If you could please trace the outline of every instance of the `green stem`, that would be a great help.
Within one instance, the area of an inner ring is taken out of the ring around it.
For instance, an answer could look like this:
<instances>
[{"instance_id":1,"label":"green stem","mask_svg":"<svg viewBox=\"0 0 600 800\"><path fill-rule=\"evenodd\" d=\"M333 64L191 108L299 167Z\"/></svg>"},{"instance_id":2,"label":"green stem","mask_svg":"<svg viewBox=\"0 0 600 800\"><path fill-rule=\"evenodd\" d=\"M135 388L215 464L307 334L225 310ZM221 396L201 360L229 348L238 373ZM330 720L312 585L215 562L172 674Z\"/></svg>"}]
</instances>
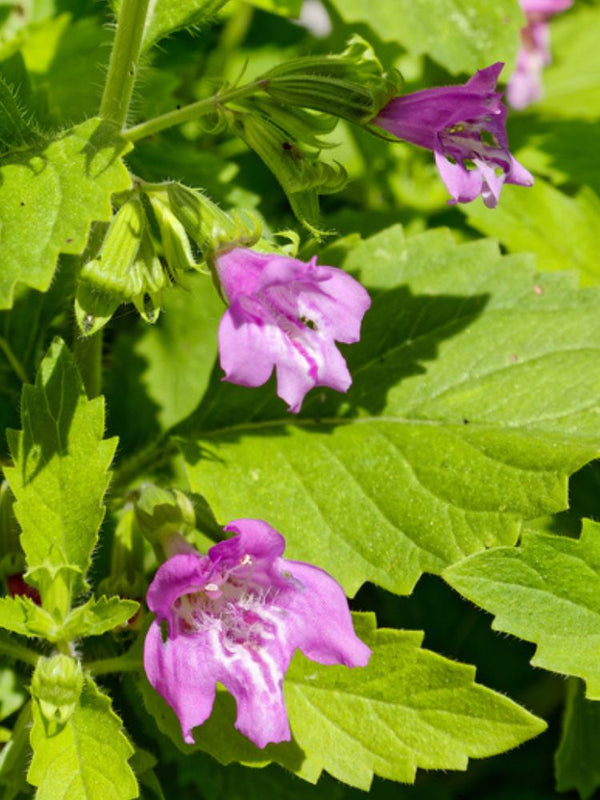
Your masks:
<instances>
[{"instance_id":1,"label":"green stem","mask_svg":"<svg viewBox=\"0 0 600 800\"><path fill-rule=\"evenodd\" d=\"M114 123L120 127L125 123L134 86L148 10L150 0L123 0L120 10L116 34L112 50L100 108L100 116Z\"/></svg>"},{"instance_id":2,"label":"green stem","mask_svg":"<svg viewBox=\"0 0 600 800\"><path fill-rule=\"evenodd\" d=\"M97 660L86 665L86 669L95 676L117 672L135 672L143 670L143 660L139 657L126 654L121 656Z\"/></svg>"},{"instance_id":3,"label":"green stem","mask_svg":"<svg viewBox=\"0 0 600 800\"><path fill-rule=\"evenodd\" d=\"M0 337L0 348L4 353L10 365L15 373L23 383L28 383L29 381L26 373L21 363L15 355L7 340L3 337Z\"/></svg>"},{"instance_id":4,"label":"green stem","mask_svg":"<svg viewBox=\"0 0 600 800\"><path fill-rule=\"evenodd\" d=\"M203 100L192 103L174 111L162 115L137 125L124 131L123 135L129 142L134 142L169 128L214 112L221 106L260 91L266 84L265 79L259 79L243 86L219 93Z\"/></svg>"},{"instance_id":5,"label":"green stem","mask_svg":"<svg viewBox=\"0 0 600 800\"><path fill-rule=\"evenodd\" d=\"M0 639L0 652L12 658L23 662L33 666L37 664L40 654L17 642L7 636L3 635Z\"/></svg>"},{"instance_id":6,"label":"green stem","mask_svg":"<svg viewBox=\"0 0 600 800\"><path fill-rule=\"evenodd\" d=\"M102 358L103 332L101 330L88 337L84 337L77 331L75 337L73 348L74 355L89 399L93 399L102 393Z\"/></svg>"}]
</instances>

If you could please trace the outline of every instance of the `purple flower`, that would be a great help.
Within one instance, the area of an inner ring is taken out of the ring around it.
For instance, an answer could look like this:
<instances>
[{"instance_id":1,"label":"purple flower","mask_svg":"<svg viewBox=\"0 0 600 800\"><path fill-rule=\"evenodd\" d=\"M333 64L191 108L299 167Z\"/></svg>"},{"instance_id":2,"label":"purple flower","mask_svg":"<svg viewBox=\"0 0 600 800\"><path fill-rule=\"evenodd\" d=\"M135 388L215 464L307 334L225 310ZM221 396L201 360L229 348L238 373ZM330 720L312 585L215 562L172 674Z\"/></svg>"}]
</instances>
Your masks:
<instances>
[{"instance_id":1,"label":"purple flower","mask_svg":"<svg viewBox=\"0 0 600 800\"><path fill-rule=\"evenodd\" d=\"M176 554L160 567L147 593L147 604L156 615L145 640L144 665L149 681L178 715L185 742L194 743L192 729L210 717L218 681L234 696L237 706L236 728L260 747L291 739L282 688L284 675L297 648L319 664L343 664L349 667L366 666L371 650L356 637L343 589L329 574L314 566L281 558L285 545L283 537L263 520L237 519L224 527L237 535L212 547L206 556L195 553ZM163 641L160 624L166 620L169 636Z\"/></svg>"},{"instance_id":2,"label":"purple flower","mask_svg":"<svg viewBox=\"0 0 600 800\"><path fill-rule=\"evenodd\" d=\"M507 110L501 101L501 93L496 91L496 83L504 64L498 62L478 72L463 85L432 88L393 98L373 120L374 124L405 140L433 151L440 175L452 197L451 203L473 201L480 193L487 207L496 207L502 184L507 183L529 186L534 182L531 174L513 158L508 148L506 129Z\"/></svg>"},{"instance_id":3,"label":"purple flower","mask_svg":"<svg viewBox=\"0 0 600 800\"><path fill-rule=\"evenodd\" d=\"M344 359L334 342L352 343L359 340L361 321L370 304L369 295L359 283L340 269L327 266L317 266L316 259L306 263L284 255L270 253L266 254L239 247L217 256L215 266L223 291L230 304L222 319L219 330L220 361L227 381L250 387L262 386L269 378L275 366L277 373L277 393L289 406L289 410L295 413L299 411L305 395L313 386L327 386L344 393L351 385L351 377Z\"/></svg>"},{"instance_id":4,"label":"purple flower","mask_svg":"<svg viewBox=\"0 0 600 800\"><path fill-rule=\"evenodd\" d=\"M515 70L507 87L507 100L513 108L522 109L543 95L542 79L542 70L552 61L549 46L549 27L547 22L550 17L572 6L573 0L520 0L521 6L527 17L527 24L521 31L521 44Z\"/></svg>"}]
</instances>

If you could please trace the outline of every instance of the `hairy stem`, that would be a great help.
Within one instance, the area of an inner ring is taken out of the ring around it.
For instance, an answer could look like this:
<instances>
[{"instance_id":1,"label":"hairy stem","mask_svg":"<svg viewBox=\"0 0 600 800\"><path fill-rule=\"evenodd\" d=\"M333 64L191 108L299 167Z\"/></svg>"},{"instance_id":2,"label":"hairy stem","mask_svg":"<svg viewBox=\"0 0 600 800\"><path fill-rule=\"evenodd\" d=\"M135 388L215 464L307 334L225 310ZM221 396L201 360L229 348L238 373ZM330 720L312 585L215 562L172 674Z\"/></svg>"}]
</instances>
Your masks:
<instances>
[{"instance_id":1,"label":"hairy stem","mask_svg":"<svg viewBox=\"0 0 600 800\"><path fill-rule=\"evenodd\" d=\"M141 657L137 656L133 656L126 653L125 655L110 658L102 659L87 664L86 668L93 676L97 676L116 672L139 671L143 670L143 663Z\"/></svg>"},{"instance_id":2,"label":"hairy stem","mask_svg":"<svg viewBox=\"0 0 600 800\"><path fill-rule=\"evenodd\" d=\"M0 636L0 652L10 658L18 660L33 666L37 664L40 654L35 651L30 649L6 635Z\"/></svg>"},{"instance_id":3,"label":"hairy stem","mask_svg":"<svg viewBox=\"0 0 600 800\"><path fill-rule=\"evenodd\" d=\"M116 34L112 50L100 108L100 116L122 127L125 123L135 82L142 41L150 0L123 0L119 15Z\"/></svg>"},{"instance_id":4,"label":"hairy stem","mask_svg":"<svg viewBox=\"0 0 600 800\"><path fill-rule=\"evenodd\" d=\"M260 91L266 85L264 78L227 91L220 92L206 99L192 103L181 108L139 124L125 131L123 135L130 141L134 142L169 128L214 112L221 106Z\"/></svg>"}]
</instances>

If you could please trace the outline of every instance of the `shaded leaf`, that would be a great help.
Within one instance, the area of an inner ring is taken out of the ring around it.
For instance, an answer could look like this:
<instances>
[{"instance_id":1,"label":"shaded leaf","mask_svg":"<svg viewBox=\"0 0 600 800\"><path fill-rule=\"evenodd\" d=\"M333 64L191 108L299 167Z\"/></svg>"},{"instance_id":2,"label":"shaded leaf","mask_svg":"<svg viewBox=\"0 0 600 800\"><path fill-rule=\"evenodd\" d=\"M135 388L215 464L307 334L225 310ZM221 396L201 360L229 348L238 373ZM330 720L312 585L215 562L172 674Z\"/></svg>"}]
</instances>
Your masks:
<instances>
[{"instance_id":1,"label":"shaded leaf","mask_svg":"<svg viewBox=\"0 0 600 800\"><path fill-rule=\"evenodd\" d=\"M118 135L112 126L97 119L91 119L61 134L46 146L8 154L0 162L0 251L2 255L2 269L0 275L0 309L12 306L15 284L21 283L41 291L47 290L52 280L59 253L81 254L85 246L91 223L96 220L108 221L112 216L111 195L129 188L130 177L120 158L129 147Z\"/></svg>"},{"instance_id":2,"label":"shaded leaf","mask_svg":"<svg viewBox=\"0 0 600 800\"><path fill-rule=\"evenodd\" d=\"M598 763L598 755L600 751L600 703L585 699L585 695L581 681L570 680L568 684L567 697L561 741L555 756L555 770L557 790L563 792L573 789L577 790L582 800L588 800L600 785L600 767Z\"/></svg>"},{"instance_id":3,"label":"shaded leaf","mask_svg":"<svg viewBox=\"0 0 600 800\"><path fill-rule=\"evenodd\" d=\"M525 534L519 548L497 548L473 556L447 569L443 577L463 595L494 615L493 627L535 643L537 648L531 664L583 678L587 685L587 697L600 700L600 665L597 654L600 643L600 525L586 520L580 539L529 533Z\"/></svg>"}]
</instances>

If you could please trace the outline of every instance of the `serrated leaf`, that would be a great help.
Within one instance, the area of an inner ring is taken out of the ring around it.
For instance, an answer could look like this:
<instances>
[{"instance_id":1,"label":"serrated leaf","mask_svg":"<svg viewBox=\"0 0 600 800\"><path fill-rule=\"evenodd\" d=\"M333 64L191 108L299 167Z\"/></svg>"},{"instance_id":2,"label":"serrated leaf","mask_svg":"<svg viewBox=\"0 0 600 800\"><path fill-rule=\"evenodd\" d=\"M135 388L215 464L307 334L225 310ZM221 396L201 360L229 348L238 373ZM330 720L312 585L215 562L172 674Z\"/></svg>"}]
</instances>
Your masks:
<instances>
[{"instance_id":1,"label":"serrated leaf","mask_svg":"<svg viewBox=\"0 0 600 800\"><path fill-rule=\"evenodd\" d=\"M271 759L314 784L324 769L339 780L367 790L374 774L394 780L413 783L417 769L465 769L469 758L484 757L509 749L541 732L546 724L506 698L474 682L475 667L453 662L421 647L423 634L417 631L376 630L374 615L353 615L357 633L374 651L368 666L362 669L318 665L297 653L283 683L293 741L260 750L232 728L235 715L233 698L219 691L211 719L195 730L196 746L183 745L179 723L163 701L143 690L147 709L156 717L159 725L185 753L203 748L224 764L235 760L259 766Z\"/></svg>"},{"instance_id":2,"label":"serrated leaf","mask_svg":"<svg viewBox=\"0 0 600 800\"><path fill-rule=\"evenodd\" d=\"M29 123L24 112L18 102L16 94L0 74L0 147L2 151L12 148L26 147L38 138L38 134Z\"/></svg>"},{"instance_id":3,"label":"serrated leaf","mask_svg":"<svg viewBox=\"0 0 600 800\"><path fill-rule=\"evenodd\" d=\"M586 520L580 539L530 533L524 534L521 546L517 548L497 548L473 556L449 568L444 574L445 579L463 595L495 616L493 627L535 643L537 648L531 663L537 666L583 678L587 685L587 696L594 701L600 699L600 663L597 656L600 643L600 525Z\"/></svg>"},{"instance_id":4,"label":"serrated leaf","mask_svg":"<svg viewBox=\"0 0 600 800\"><path fill-rule=\"evenodd\" d=\"M555 756L555 773L558 792L565 792L573 789L577 790L582 800L588 800L600 785L600 767L598 761L600 750L600 703L585 699L582 682L571 679L568 684L566 704L561 741Z\"/></svg>"},{"instance_id":5,"label":"serrated leaf","mask_svg":"<svg viewBox=\"0 0 600 800\"><path fill-rule=\"evenodd\" d=\"M324 770L340 780L367 790L374 774L393 780L412 783L417 769L466 769L469 758L481 758L507 750L545 730L545 723L503 696L475 683L475 667L454 662L421 647L423 634L416 631L376 630L373 615L354 615L356 632L374 651L368 666L361 670L349 670L343 667L321 667L297 654L286 677L286 699L295 740L307 755L301 771L313 780Z\"/></svg>"},{"instance_id":6,"label":"serrated leaf","mask_svg":"<svg viewBox=\"0 0 600 800\"><path fill-rule=\"evenodd\" d=\"M92 599L72 611L66 619L61 634L64 639L71 639L86 636L95 636L100 635L118 626L125 625L130 618L134 615L139 608L139 603L132 600L125 600L118 597L109 597L103 596L97 599Z\"/></svg>"},{"instance_id":7,"label":"serrated leaf","mask_svg":"<svg viewBox=\"0 0 600 800\"><path fill-rule=\"evenodd\" d=\"M47 290L52 280L59 253L79 254L84 250L92 221L109 221L112 215L111 194L129 188L130 178L121 157L130 147L109 124L97 119L91 119L63 133L45 146L6 155L0 162L0 250L2 260L0 274L0 309L12 306L15 284L21 283L41 291Z\"/></svg>"},{"instance_id":8,"label":"serrated leaf","mask_svg":"<svg viewBox=\"0 0 600 800\"><path fill-rule=\"evenodd\" d=\"M33 637L37 636L49 638L56 629L56 622L50 614L26 596L17 596L0 598L0 627L17 634Z\"/></svg>"},{"instance_id":9,"label":"serrated leaf","mask_svg":"<svg viewBox=\"0 0 600 800\"><path fill-rule=\"evenodd\" d=\"M37 702L33 702L33 723L30 739L34 755L27 776L28 781L38 788L36 800L131 800L138 796L138 786L134 775L127 762L134 750L122 732L120 720L112 710L109 698L100 692L89 676L85 681L77 707L62 729L52 735L47 732L45 722Z\"/></svg>"},{"instance_id":10,"label":"serrated leaf","mask_svg":"<svg viewBox=\"0 0 600 800\"><path fill-rule=\"evenodd\" d=\"M399 593L410 592L422 570L437 572L464 555L498 544L515 544L523 521L567 507L567 476L598 454L597 421L600 386L600 326L597 313L598 291L576 292L572 275L561 274L535 275L527 258L500 257L496 243L485 241L456 246L447 232L436 231L404 240L400 228L392 228L353 248L345 267L359 272L365 286L376 287L372 309L365 318L361 342L344 350L355 383L345 397L324 390L308 395L300 420L284 415L271 383L259 391L221 384L219 369L201 407L179 430L188 434L181 446L191 489L206 497L220 523L248 515L266 519L286 536L289 557L320 564L352 593L367 579Z\"/></svg>"},{"instance_id":11,"label":"serrated leaf","mask_svg":"<svg viewBox=\"0 0 600 800\"><path fill-rule=\"evenodd\" d=\"M74 359L63 342L56 338L39 368L35 386L24 385L21 409L23 430L7 432L14 466L5 468L5 475L17 500L14 509L22 530L21 540L30 573L38 568L55 569L68 568L85 575L104 513L102 502L109 480L108 470L116 447L116 439L104 440L104 406L102 397L88 402Z\"/></svg>"},{"instance_id":12,"label":"serrated leaf","mask_svg":"<svg viewBox=\"0 0 600 800\"><path fill-rule=\"evenodd\" d=\"M347 23L366 23L382 40L400 43L411 53L428 55L452 73L471 72L489 65L496 61L513 62L517 51L519 30L523 19L517 3L512 0L497 0L493 3L483 0L429 0L425 3L412 0L379 0L375 3L370 0L330 0L334 7Z\"/></svg>"},{"instance_id":13,"label":"serrated leaf","mask_svg":"<svg viewBox=\"0 0 600 800\"><path fill-rule=\"evenodd\" d=\"M197 26L213 18L221 8L228 0L159 0L151 4L145 27L142 46L142 51L146 51L157 41L182 28ZM117 10L121 2L115 3Z\"/></svg>"},{"instance_id":14,"label":"serrated leaf","mask_svg":"<svg viewBox=\"0 0 600 800\"><path fill-rule=\"evenodd\" d=\"M588 187L583 188L572 198L539 179L532 187L520 192L509 186L503 195L502 202L492 213L479 202L471 204L463 209L470 223L482 233L496 237L512 252L528 251L538 254L540 269L579 269L583 285L598 285L600 281L600 260L598 252L596 231L600 228L600 198Z\"/></svg>"}]
</instances>

